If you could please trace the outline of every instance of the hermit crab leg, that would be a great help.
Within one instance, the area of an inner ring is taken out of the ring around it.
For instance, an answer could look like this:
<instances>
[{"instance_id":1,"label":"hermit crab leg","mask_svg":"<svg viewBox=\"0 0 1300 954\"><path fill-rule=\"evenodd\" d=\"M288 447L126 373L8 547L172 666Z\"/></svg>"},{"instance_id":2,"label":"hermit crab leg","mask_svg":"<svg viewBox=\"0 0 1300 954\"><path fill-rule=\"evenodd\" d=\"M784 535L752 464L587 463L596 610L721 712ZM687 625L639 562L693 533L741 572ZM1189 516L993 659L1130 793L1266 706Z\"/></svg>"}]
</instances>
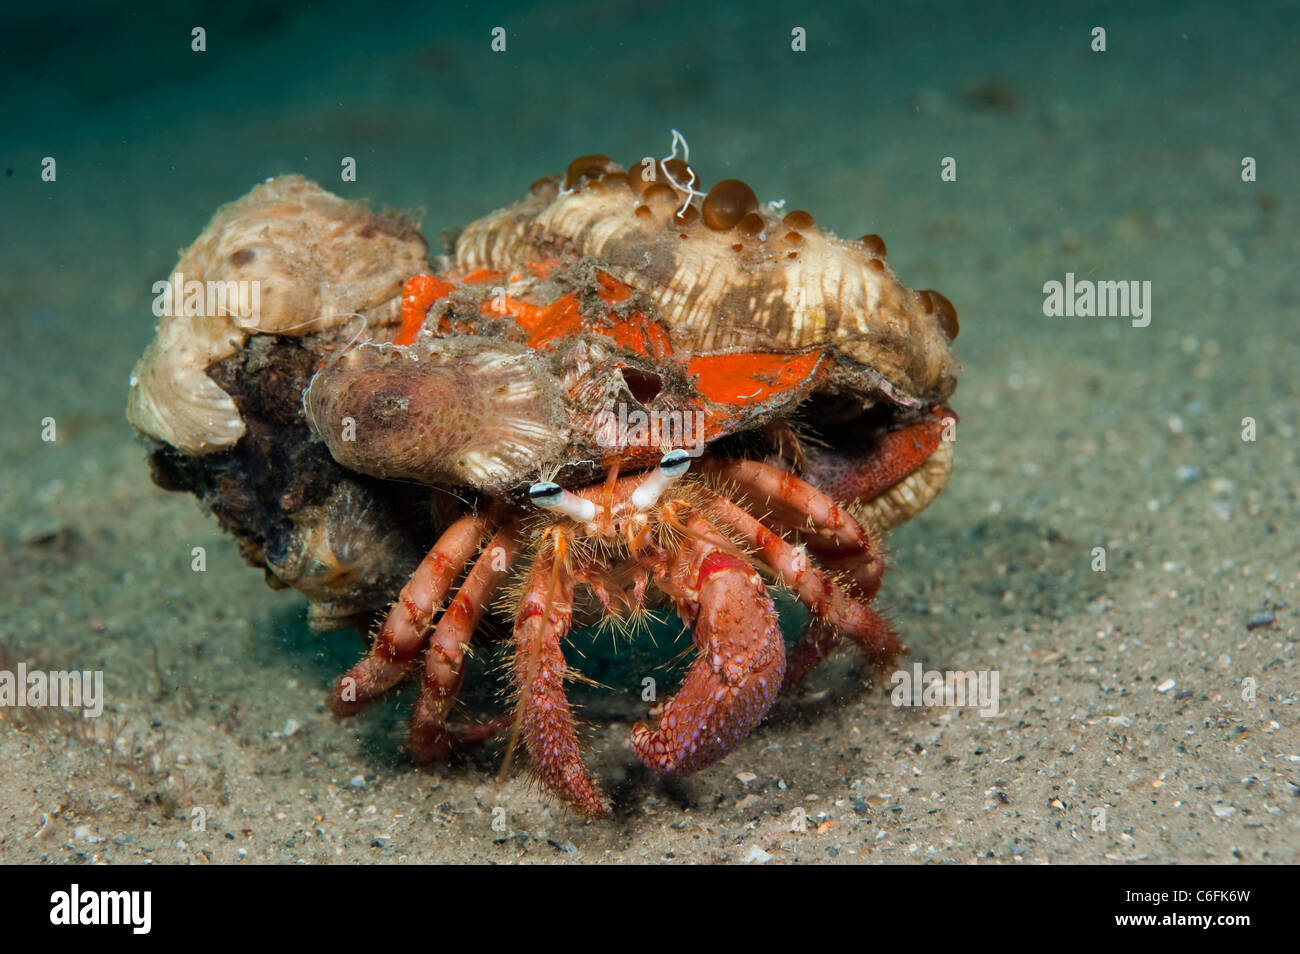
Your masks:
<instances>
[{"instance_id":1,"label":"hermit crab leg","mask_svg":"<svg viewBox=\"0 0 1300 954\"><path fill-rule=\"evenodd\" d=\"M705 464L709 471L735 484L756 503L770 508L769 520L782 527L803 533L806 547L826 567L849 571L855 596L867 600L873 598L879 588L884 569L884 559L861 524L831 497L800 478L769 464L751 460L714 460Z\"/></svg>"},{"instance_id":2,"label":"hermit crab leg","mask_svg":"<svg viewBox=\"0 0 1300 954\"><path fill-rule=\"evenodd\" d=\"M507 574L520 546L517 525L512 521L498 530L482 551L455 595L443 613L431 638L424 659L421 694L412 713L410 729L410 746L413 756L420 761L447 759L455 742L482 742L491 732L448 730L447 717L463 682L464 656L485 610Z\"/></svg>"},{"instance_id":3,"label":"hermit crab leg","mask_svg":"<svg viewBox=\"0 0 1300 954\"><path fill-rule=\"evenodd\" d=\"M851 637L875 661L883 663L893 658L902 649L885 621L862 599L851 598L827 572L811 564L807 555L764 526L750 514L721 495L710 492L706 510L717 522L737 532L756 552L757 557L781 578L813 613L842 633Z\"/></svg>"},{"instance_id":4,"label":"hermit crab leg","mask_svg":"<svg viewBox=\"0 0 1300 954\"><path fill-rule=\"evenodd\" d=\"M575 727L563 684L567 666L561 645L572 624L574 582L564 566L565 537L557 532L552 548L545 545L526 578L515 624L515 678L519 692L517 716L530 756L540 777L562 797L593 818L605 814L605 806L582 763Z\"/></svg>"},{"instance_id":5,"label":"hermit crab leg","mask_svg":"<svg viewBox=\"0 0 1300 954\"><path fill-rule=\"evenodd\" d=\"M695 617L693 637L698 653L678 692L660 708L655 730L639 721L632 730L631 745L645 765L663 774L685 775L713 763L738 745L756 727L774 703L785 668L785 648L774 604L758 572L744 560L711 542L721 537L700 515L692 515L680 526L695 539L679 558L657 568L656 583L676 599L682 618Z\"/></svg>"},{"instance_id":6,"label":"hermit crab leg","mask_svg":"<svg viewBox=\"0 0 1300 954\"><path fill-rule=\"evenodd\" d=\"M429 551L404 587L377 634L368 654L339 679L326 701L336 716L352 716L372 699L397 684L404 676L423 645L431 624L451 586L478 549L480 542L495 522L494 515L487 512L463 516L450 526Z\"/></svg>"}]
</instances>

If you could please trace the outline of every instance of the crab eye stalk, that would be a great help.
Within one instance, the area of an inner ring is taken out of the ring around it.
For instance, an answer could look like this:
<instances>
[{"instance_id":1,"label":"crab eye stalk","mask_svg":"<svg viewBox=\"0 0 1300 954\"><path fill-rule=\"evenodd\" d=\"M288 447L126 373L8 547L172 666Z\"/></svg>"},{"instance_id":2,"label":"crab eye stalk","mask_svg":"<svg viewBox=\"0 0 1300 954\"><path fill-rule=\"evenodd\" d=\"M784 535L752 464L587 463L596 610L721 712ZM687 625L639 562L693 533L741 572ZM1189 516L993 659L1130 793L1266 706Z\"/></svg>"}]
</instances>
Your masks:
<instances>
[{"instance_id":1,"label":"crab eye stalk","mask_svg":"<svg viewBox=\"0 0 1300 954\"><path fill-rule=\"evenodd\" d=\"M587 523L595 519L597 508L595 503L568 491L553 482L539 482L530 486L528 493L529 499L538 507L562 514L578 522Z\"/></svg>"},{"instance_id":2,"label":"crab eye stalk","mask_svg":"<svg viewBox=\"0 0 1300 954\"><path fill-rule=\"evenodd\" d=\"M648 509L656 504L668 486L680 478L689 470L690 456L685 450L675 449L664 454L659 464L633 493L631 499L633 506L639 511Z\"/></svg>"}]
</instances>

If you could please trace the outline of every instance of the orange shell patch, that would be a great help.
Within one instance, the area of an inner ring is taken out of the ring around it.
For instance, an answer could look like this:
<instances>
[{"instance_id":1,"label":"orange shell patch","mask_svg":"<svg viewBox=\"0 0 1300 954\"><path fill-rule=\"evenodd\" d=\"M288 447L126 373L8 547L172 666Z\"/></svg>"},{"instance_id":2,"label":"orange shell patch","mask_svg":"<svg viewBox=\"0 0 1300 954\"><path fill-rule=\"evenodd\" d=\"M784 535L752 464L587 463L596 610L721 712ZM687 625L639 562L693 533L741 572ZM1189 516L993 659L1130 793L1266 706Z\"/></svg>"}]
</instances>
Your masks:
<instances>
[{"instance_id":1,"label":"orange shell patch","mask_svg":"<svg viewBox=\"0 0 1300 954\"><path fill-rule=\"evenodd\" d=\"M820 349L793 356L758 352L702 356L691 359L687 372L696 378L696 388L705 399L719 404L736 405L765 402L773 397L800 387L819 369L824 353Z\"/></svg>"}]
</instances>

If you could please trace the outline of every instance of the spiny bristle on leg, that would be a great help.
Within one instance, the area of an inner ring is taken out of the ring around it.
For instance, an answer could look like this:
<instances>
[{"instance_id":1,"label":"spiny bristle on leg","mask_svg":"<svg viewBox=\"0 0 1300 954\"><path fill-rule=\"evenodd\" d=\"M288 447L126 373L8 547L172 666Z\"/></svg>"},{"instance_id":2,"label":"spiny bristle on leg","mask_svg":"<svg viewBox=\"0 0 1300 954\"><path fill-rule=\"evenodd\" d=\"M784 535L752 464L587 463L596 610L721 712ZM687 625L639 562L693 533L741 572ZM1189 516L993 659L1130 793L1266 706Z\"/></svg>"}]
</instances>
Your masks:
<instances>
[{"instance_id":1,"label":"spiny bristle on leg","mask_svg":"<svg viewBox=\"0 0 1300 954\"><path fill-rule=\"evenodd\" d=\"M618 637L626 638L629 643L635 643L639 637L643 636L654 643L653 625L664 626L667 621L665 616L641 603L632 607L626 615L619 617L608 617L600 622L603 629L609 624L607 628L616 645Z\"/></svg>"},{"instance_id":2,"label":"spiny bristle on leg","mask_svg":"<svg viewBox=\"0 0 1300 954\"><path fill-rule=\"evenodd\" d=\"M563 689L568 668L562 648L572 625L574 578L564 564L569 551L567 532L555 531L552 552L540 554L530 567L515 621L514 681L518 689L514 724L502 771L507 772L519 740L525 741L534 768L556 793L582 812L594 817L606 813L604 802L583 765L571 708Z\"/></svg>"}]
</instances>

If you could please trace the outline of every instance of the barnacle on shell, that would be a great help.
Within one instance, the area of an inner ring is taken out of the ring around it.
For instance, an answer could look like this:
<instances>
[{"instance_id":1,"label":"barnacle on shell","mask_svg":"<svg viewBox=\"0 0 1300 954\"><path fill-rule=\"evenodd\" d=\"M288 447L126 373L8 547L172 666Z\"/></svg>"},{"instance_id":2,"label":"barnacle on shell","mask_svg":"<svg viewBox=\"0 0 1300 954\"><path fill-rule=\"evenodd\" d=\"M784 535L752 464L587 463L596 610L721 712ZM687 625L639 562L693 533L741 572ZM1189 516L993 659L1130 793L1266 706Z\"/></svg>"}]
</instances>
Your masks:
<instances>
[{"instance_id":1,"label":"barnacle on shell","mask_svg":"<svg viewBox=\"0 0 1300 954\"><path fill-rule=\"evenodd\" d=\"M246 431L233 400L206 375L211 366L237 352L251 334L301 335L360 328L359 314L372 338L399 320L401 283L424 266L428 246L411 223L399 217L376 215L364 205L343 200L296 174L268 180L239 200L220 209L197 240L183 252L172 274L171 283L256 283L259 306L257 315L241 313L238 303L248 304L249 294L232 293L210 314L183 313L161 316L155 338L133 370L127 415L135 429L191 455L206 455L233 446Z\"/></svg>"}]
</instances>

